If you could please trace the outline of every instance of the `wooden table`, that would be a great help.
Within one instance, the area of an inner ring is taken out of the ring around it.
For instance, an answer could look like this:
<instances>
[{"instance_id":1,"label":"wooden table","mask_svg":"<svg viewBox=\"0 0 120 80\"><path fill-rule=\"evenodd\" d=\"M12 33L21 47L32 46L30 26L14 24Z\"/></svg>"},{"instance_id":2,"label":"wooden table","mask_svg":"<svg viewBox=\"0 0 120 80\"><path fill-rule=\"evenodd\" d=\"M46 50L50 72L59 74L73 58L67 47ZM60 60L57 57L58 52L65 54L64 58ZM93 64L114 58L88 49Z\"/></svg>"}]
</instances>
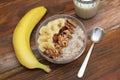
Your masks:
<instances>
[{"instance_id":1,"label":"wooden table","mask_svg":"<svg viewBox=\"0 0 120 80\"><path fill-rule=\"evenodd\" d=\"M72 0L0 0L0 80L120 80L120 0L101 0L99 8L98 13L95 17L88 20L84 20L75 15L74 6ZM86 55L89 48L90 48L91 42L89 39L87 42L87 46L85 51L81 57L74 61L70 63L62 65L59 65L51 63L40 57L40 55L36 48L35 43L35 33L37 29L39 24L44 20L49 17L56 14L62 14L60 13L68 14L74 16L83 22L87 31L89 38L92 29L96 26L100 26L105 29L105 34L102 40L97 44L95 46L89 61L84 77L80 79L77 78L77 73ZM48 74L43 71L39 69L30 70L25 68L26 67L21 66L16 58L13 47L12 42L13 31L15 28L17 24L24 14L31 9L38 6L42 6L42 5L46 7L48 11L44 18L40 22L35 28L32 34L31 39L31 47L36 56L40 61L41 62L50 66L52 70L53 71Z\"/></svg>"}]
</instances>

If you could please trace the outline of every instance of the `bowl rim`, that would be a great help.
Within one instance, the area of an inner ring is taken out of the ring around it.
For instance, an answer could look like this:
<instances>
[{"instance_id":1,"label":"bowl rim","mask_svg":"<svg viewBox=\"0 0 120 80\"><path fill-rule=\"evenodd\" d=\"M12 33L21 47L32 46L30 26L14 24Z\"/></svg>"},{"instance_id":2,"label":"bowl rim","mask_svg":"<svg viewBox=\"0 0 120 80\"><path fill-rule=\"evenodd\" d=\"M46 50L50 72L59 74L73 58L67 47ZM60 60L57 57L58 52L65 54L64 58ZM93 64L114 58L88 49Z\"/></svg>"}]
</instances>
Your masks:
<instances>
[{"instance_id":1,"label":"bowl rim","mask_svg":"<svg viewBox=\"0 0 120 80\"><path fill-rule=\"evenodd\" d=\"M38 27L35 35L35 45L37 48L37 49L42 57L49 61L50 62L58 64L63 64L71 62L75 60L81 56L85 50L87 41L87 33L85 27L81 21L74 17L70 15L62 14L58 14L54 15L46 19L42 22L41 23ZM84 46L85 47L81 47L84 49L80 50L80 54L76 55L74 58L63 61L57 61L50 58L44 55L42 51L39 49L39 45L38 41L39 33L40 28L44 26L44 25L48 25L44 23L48 23L48 22L53 20L58 18L67 18L74 19L78 24L78 21L80 26L78 27L82 28L83 31L85 35Z\"/></svg>"}]
</instances>

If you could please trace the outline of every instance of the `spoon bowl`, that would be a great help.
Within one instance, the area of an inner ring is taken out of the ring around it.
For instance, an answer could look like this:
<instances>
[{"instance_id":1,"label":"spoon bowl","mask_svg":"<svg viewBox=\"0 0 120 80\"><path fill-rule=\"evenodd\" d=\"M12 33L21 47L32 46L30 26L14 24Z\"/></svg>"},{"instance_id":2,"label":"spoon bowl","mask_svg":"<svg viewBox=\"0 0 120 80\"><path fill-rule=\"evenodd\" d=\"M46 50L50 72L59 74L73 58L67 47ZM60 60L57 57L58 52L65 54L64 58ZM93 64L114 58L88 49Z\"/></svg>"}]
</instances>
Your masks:
<instances>
[{"instance_id":1,"label":"spoon bowl","mask_svg":"<svg viewBox=\"0 0 120 80\"><path fill-rule=\"evenodd\" d=\"M92 41L96 43L100 41L103 35L104 31L103 29L99 27L95 27L93 30L91 38L91 42Z\"/></svg>"}]
</instances>

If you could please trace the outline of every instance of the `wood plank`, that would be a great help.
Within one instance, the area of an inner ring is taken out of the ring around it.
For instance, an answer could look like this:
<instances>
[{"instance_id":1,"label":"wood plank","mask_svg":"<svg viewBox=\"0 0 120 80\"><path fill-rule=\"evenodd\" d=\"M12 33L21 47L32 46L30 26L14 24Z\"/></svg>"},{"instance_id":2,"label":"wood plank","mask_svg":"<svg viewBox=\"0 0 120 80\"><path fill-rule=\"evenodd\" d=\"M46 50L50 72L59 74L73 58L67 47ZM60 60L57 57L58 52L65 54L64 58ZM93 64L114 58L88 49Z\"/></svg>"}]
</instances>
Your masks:
<instances>
[{"instance_id":1,"label":"wood plank","mask_svg":"<svg viewBox=\"0 0 120 80\"><path fill-rule=\"evenodd\" d=\"M120 28L113 30L106 33L103 38L101 42L95 45L94 49L92 54L87 68L85 72L85 76L81 79L78 79L76 75L79 69L86 54L91 44L91 42L92 41L88 40L87 45L87 47L83 55L79 58L71 63L63 65L59 65L50 63L47 61L43 59L39 60L42 62L48 64L52 68L52 72L48 74L47 74L41 70L38 69L30 70L23 67L19 67L15 69L5 72L4 73L0 75L0 79L19 80L38 80L53 80L55 79L60 80L64 79L71 80L97 80L97 79L101 80L105 80L107 78L109 79L112 77L113 78L117 80L119 80L120 78L119 74L120 74L120 55L119 56L120 50L120 44L118 44L120 41ZM114 74L113 76L109 76L109 75ZM108 76L110 77L110 78L108 78Z\"/></svg>"},{"instance_id":2,"label":"wood plank","mask_svg":"<svg viewBox=\"0 0 120 80\"><path fill-rule=\"evenodd\" d=\"M88 40L87 48L86 49L84 53L80 58L73 62L65 65L58 65L50 63L42 58L36 48L35 43L35 33L39 25L42 21L51 16L57 14L66 14L71 15L77 18L82 22L83 22L87 31L89 38L92 28L96 26L100 26L105 29L105 35L104 39L99 43L101 44L96 44L92 55L90 60L89 65L86 71L86 75L81 80L87 79L88 80L94 80L98 79L102 80L106 79L106 77L111 75L112 73L115 80L120 79L120 77L117 76L120 74L119 66L120 67L119 61L120 55L119 56L120 50L120 43L119 45L120 39L120 10L120 0L116 0L112 1L108 0L101 0L97 15L93 18L86 20L80 18L75 14L74 7L72 0L54 0L50 1L46 0L23 0L25 1L19 0L1 0L0 3L0 53L0 79L7 79L14 80L18 79L27 80L34 79L38 80L42 78L43 80L47 79L50 80L58 77L58 80L60 80L66 78L69 80L77 80L76 74L90 46L91 42ZM50 74L47 74L42 71L37 69L33 70L29 70L21 66L15 56L13 47L12 42L12 40L13 32L17 24L24 14L31 9L38 6L42 6L43 5L48 9L47 13L41 22L38 23L33 31L32 35L31 36L31 47L34 53L38 59L42 62L46 64L50 65L53 70ZM76 65L74 66L71 65Z\"/></svg>"}]
</instances>

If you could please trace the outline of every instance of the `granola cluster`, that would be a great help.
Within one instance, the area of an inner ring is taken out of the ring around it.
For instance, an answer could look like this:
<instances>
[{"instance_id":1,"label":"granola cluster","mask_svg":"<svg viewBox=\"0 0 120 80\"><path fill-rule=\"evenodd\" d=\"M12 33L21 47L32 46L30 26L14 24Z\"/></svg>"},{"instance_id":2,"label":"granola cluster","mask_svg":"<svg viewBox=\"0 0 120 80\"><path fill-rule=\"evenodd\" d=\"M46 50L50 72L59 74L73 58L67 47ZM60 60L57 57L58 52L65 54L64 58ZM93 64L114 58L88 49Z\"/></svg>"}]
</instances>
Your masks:
<instances>
[{"instance_id":1,"label":"granola cluster","mask_svg":"<svg viewBox=\"0 0 120 80\"><path fill-rule=\"evenodd\" d=\"M63 50L63 48L68 46L68 41L73 38L72 34L74 33L74 28L78 27L77 26L77 25L73 20L69 19L67 19L65 23L65 26L60 29L59 32L60 33L54 34L52 40L53 38L53 44L54 42L55 49L49 49L51 48L46 49L43 53L49 57L53 59L55 59L61 54L63 54L62 48Z\"/></svg>"}]
</instances>

